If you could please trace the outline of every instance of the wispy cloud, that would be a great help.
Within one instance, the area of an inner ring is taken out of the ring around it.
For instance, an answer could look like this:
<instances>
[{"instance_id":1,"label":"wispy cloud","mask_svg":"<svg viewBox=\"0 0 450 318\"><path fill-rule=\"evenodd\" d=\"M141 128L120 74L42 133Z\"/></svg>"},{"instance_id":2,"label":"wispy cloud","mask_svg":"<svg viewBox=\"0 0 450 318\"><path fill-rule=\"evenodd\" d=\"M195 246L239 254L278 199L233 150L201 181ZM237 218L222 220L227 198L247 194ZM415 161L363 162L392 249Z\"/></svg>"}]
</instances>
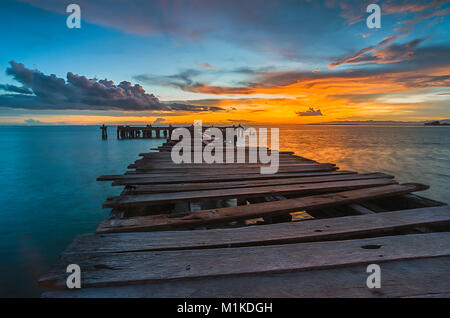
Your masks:
<instances>
[{"instance_id":1,"label":"wispy cloud","mask_svg":"<svg viewBox=\"0 0 450 318\"><path fill-rule=\"evenodd\" d=\"M382 3L383 12L388 14L393 13L416 12L420 12L432 8L434 9L439 6L447 2L447 0L440 0L422 1L400 0L402 1L396 0L391 0L384 3Z\"/></svg>"},{"instance_id":2,"label":"wispy cloud","mask_svg":"<svg viewBox=\"0 0 450 318\"><path fill-rule=\"evenodd\" d=\"M166 121L165 118L164 118L158 117L160 118L155 119L153 123L151 124L156 125L157 125L162 123Z\"/></svg>"},{"instance_id":3,"label":"wispy cloud","mask_svg":"<svg viewBox=\"0 0 450 318\"><path fill-rule=\"evenodd\" d=\"M217 67L207 63L200 63L196 61L193 63L199 67L207 69L212 69L214 70L219 68Z\"/></svg>"},{"instance_id":4,"label":"wispy cloud","mask_svg":"<svg viewBox=\"0 0 450 318\"><path fill-rule=\"evenodd\" d=\"M385 38L381 41L378 44L361 49L356 52L339 59L329 65L330 69L337 67L341 65L350 63L353 64L359 64L365 62L374 61L373 53L378 51L387 45L395 41L398 38L395 36L390 36Z\"/></svg>"},{"instance_id":5,"label":"wispy cloud","mask_svg":"<svg viewBox=\"0 0 450 318\"><path fill-rule=\"evenodd\" d=\"M66 125L66 122L44 122L40 120L36 120L36 119L31 118L29 119L24 120L24 123L27 125L33 126L46 125Z\"/></svg>"}]
</instances>

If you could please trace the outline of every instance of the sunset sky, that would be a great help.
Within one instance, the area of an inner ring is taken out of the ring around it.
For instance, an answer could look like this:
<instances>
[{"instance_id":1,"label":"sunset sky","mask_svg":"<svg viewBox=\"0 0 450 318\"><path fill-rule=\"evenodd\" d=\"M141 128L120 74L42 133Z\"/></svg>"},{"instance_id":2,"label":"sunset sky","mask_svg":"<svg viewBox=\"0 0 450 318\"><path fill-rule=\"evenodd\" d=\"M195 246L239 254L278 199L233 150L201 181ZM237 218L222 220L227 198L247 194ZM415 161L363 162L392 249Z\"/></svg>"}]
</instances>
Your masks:
<instances>
[{"instance_id":1,"label":"sunset sky","mask_svg":"<svg viewBox=\"0 0 450 318\"><path fill-rule=\"evenodd\" d=\"M371 120L418 121L450 118L450 1L396 1L326 0L322 1L198 0L171 1L79 0L25 0L21 1L0 1L1 36L0 65L0 124L70 124L159 123L192 123L195 119L210 123L250 123L285 124ZM68 29L66 8L71 2L81 6L81 29ZM366 7L377 2L382 8L380 29L368 29Z\"/></svg>"}]
</instances>

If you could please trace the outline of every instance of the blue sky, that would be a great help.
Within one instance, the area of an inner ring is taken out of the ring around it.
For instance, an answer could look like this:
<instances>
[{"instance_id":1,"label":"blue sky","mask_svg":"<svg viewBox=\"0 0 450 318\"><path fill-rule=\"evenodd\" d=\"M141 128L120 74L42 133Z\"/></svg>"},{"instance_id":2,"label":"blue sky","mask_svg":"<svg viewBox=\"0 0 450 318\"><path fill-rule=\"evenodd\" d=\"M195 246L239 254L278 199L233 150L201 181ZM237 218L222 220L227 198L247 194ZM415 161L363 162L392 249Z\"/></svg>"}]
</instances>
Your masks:
<instances>
[{"instance_id":1,"label":"blue sky","mask_svg":"<svg viewBox=\"0 0 450 318\"><path fill-rule=\"evenodd\" d=\"M449 1L331 1L219 1L209 0L161 1L81 0L75 1L25 0L21 1L1 1L0 9L2 48L0 55L0 123L21 123L30 118L46 123L146 122L162 118L169 122L186 122L196 118L211 122L228 122L240 120L250 122L300 123L336 120L426 120L450 117L449 93L450 73ZM66 6L74 2L81 6L82 29L66 28ZM368 29L366 6L374 2L381 6L381 29ZM310 108L321 109L317 116L304 115ZM119 85L123 80L131 84ZM69 81L68 72L74 75Z\"/></svg>"}]
</instances>

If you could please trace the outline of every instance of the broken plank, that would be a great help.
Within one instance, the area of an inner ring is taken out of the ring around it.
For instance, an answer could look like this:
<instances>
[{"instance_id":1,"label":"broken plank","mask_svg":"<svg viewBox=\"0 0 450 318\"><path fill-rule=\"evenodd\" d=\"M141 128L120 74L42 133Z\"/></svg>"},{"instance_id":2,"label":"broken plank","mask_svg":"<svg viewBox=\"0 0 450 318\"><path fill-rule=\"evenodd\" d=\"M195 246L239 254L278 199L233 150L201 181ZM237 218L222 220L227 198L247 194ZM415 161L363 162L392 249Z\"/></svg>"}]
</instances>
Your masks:
<instances>
[{"instance_id":1,"label":"broken plank","mask_svg":"<svg viewBox=\"0 0 450 318\"><path fill-rule=\"evenodd\" d=\"M157 159L169 159L171 158L171 154L166 152L150 152L146 153L141 153L138 155L146 158ZM310 160L310 159L295 155L291 153L285 152L281 152L274 150L270 150L262 148L264 149L262 151L267 152L268 155L276 155L278 152L278 157L283 158L294 158L299 159ZM248 148L244 150L235 148L231 148L231 152L235 155L239 153L239 152L244 153L248 155L249 151L249 149ZM191 157L195 156L196 154L203 155L203 151L198 152L191 148L190 155L191 153ZM226 147L222 152L225 157L227 152L227 151Z\"/></svg>"},{"instance_id":2,"label":"broken plank","mask_svg":"<svg viewBox=\"0 0 450 318\"><path fill-rule=\"evenodd\" d=\"M299 222L291 222L236 228L202 230L125 233L106 234L102 235L92 234L78 236L62 254L77 254L86 253L146 251L212 248L280 244L345 239L360 235L379 234L419 226L445 225L450 223L450 206L441 207L431 207L366 215L349 216L326 219L318 219Z\"/></svg>"},{"instance_id":3,"label":"broken plank","mask_svg":"<svg viewBox=\"0 0 450 318\"><path fill-rule=\"evenodd\" d=\"M125 195L109 198L103 205L104 208L128 208L132 207L156 205L179 202L188 200L191 201L205 201L219 199L238 198L242 198L262 196L266 194L298 194L308 192L324 192L341 191L369 187L392 184L397 183L393 180L388 178L379 178L381 179L351 180L306 184L275 185L267 186L242 188L220 189L195 191L157 193L129 195Z\"/></svg>"},{"instance_id":4,"label":"broken plank","mask_svg":"<svg viewBox=\"0 0 450 318\"><path fill-rule=\"evenodd\" d=\"M187 183L200 182L234 181L239 180L256 180L301 177L349 174L356 174L356 172L348 171L336 171L333 170L329 171L318 171L294 173L261 174L249 174L227 175L222 175L194 176L168 176L156 178L145 174L139 175L121 175L103 176L98 179L100 181L114 181L112 185L126 185L149 184L159 184L178 183L183 182Z\"/></svg>"},{"instance_id":5,"label":"broken plank","mask_svg":"<svg viewBox=\"0 0 450 318\"><path fill-rule=\"evenodd\" d=\"M428 189L427 185L411 184L399 184L367 188L363 189L317 195L271 202L255 203L255 204L224 208L198 211L187 216L177 218L169 217L163 214L159 215L136 217L135 218L107 220L101 222L96 233L117 232L148 231L175 228L188 228L201 225L225 223L231 221L283 214L300 210L307 210L320 209L339 205L343 205L373 199L395 196Z\"/></svg>"},{"instance_id":6,"label":"broken plank","mask_svg":"<svg viewBox=\"0 0 450 318\"><path fill-rule=\"evenodd\" d=\"M208 169L204 169L201 167L196 168L178 169L143 169L137 168L136 171L129 171L125 173L128 175L143 174L147 174L151 176L159 176L163 175L172 176L182 176L188 173L192 175L209 175L213 172ZM278 167L277 171L274 167L275 173L287 173L311 171L329 171L339 169L333 165L329 164L305 164L305 165L290 167ZM214 170L213 174L217 175L238 174L261 174L261 167L253 167L247 168L244 166L240 168L218 169Z\"/></svg>"},{"instance_id":7,"label":"broken plank","mask_svg":"<svg viewBox=\"0 0 450 318\"><path fill-rule=\"evenodd\" d=\"M65 254L49 272L41 277L39 281L41 286L57 288L66 288L66 269L69 264L78 264L83 271L82 282L83 287L127 284L141 282L207 277L215 277L237 275L270 273L311 270L370 263L376 262L378 264L388 261L445 256L450 255L450 232L438 233L392 236L364 239L265 246L177 251L83 254Z\"/></svg>"},{"instance_id":8,"label":"broken plank","mask_svg":"<svg viewBox=\"0 0 450 318\"><path fill-rule=\"evenodd\" d=\"M243 169L265 167L269 167L271 164L263 163L221 163L217 164L215 163L207 164L209 163L189 164L158 164L150 163L148 164L132 164L128 166L128 169L153 170L168 170L191 169ZM302 163L304 162L296 163L283 163L279 162L278 166L285 168L292 168L305 166L318 165L318 163Z\"/></svg>"},{"instance_id":9,"label":"broken plank","mask_svg":"<svg viewBox=\"0 0 450 318\"><path fill-rule=\"evenodd\" d=\"M280 185L302 183L300 184L336 181L383 178L392 178L394 177L383 173L368 173L366 174L348 174L311 177L291 178L286 178L262 180L258 180L226 181L210 183L205 182L201 183L186 183L170 184L148 185L135 185L132 191L133 194L146 193L169 192L192 191L201 190L218 189L237 188L250 187L274 185Z\"/></svg>"}]
</instances>

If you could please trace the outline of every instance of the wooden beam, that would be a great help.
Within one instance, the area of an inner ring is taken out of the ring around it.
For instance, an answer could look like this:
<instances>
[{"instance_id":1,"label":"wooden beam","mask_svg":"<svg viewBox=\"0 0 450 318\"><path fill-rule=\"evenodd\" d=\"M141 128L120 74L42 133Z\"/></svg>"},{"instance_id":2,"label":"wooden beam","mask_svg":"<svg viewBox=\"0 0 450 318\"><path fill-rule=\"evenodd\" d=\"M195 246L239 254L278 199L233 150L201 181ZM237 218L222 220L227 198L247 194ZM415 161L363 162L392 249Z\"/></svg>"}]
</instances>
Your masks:
<instances>
[{"instance_id":1,"label":"wooden beam","mask_svg":"<svg viewBox=\"0 0 450 318\"><path fill-rule=\"evenodd\" d=\"M170 163L160 164L151 163L147 164L130 164L127 169L152 170L152 171L157 170L190 170L195 171L195 169L210 169L211 172L214 169L243 169L265 167L269 167L271 164L255 163L229 163L217 164L213 163L209 164L208 163L190 164L176 164ZM307 166L318 165L318 163L302 162L279 162L279 167L287 169L288 168L293 168ZM336 164L329 164L334 166Z\"/></svg>"},{"instance_id":2,"label":"wooden beam","mask_svg":"<svg viewBox=\"0 0 450 318\"><path fill-rule=\"evenodd\" d=\"M197 183L162 184L156 185L137 185L132 189L132 194L168 192L192 191L218 189L239 188L275 185L298 184L315 183L335 181L354 180L385 178L392 178L394 177L383 173L369 173L367 174L358 174L318 176L316 177L288 178L263 180L249 180L221 182L207 183L209 182Z\"/></svg>"},{"instance_id":3,"label":"wooden beam","mask_svg":"<svg viewBox=\"0 0 450 318\"><path fill-rule=\"evenodd\" d=\"M238 168L220 169L216 169L213 171L211 171L207 168L203 169L202 167L195 168L179 169L141 169L139 168L134 171L128 171L126 174L128 175L141 174L147 174L151 176L182 176L187 174L194 175L209 175L213 174L217 175L240 174L261 174L261 167L252 167L246 168L244 164L243 166ZM331 164L304 164L304 165L289 167L279 167L277 173L289 173L293 172L316 171L329 171L339 169Z\"/></svg>"},{"instance_id":4,"label":"wooden beam","mask_svg":"<svg viewBox=\"0 0 450 318\"><path fill-rule=\"evenodd\" d=\"M258 180L303 177L349 174L356 174L356 172L348 171L315 171L311 172L290 173L264 174L266 175L258 174L243 174L233 175L235 174L225 175L191 176L180 176L172 177L174 176L159 177L157 178L146 175L125 175L103 176L107 178L96 180L103 181L114 181L112 185L126 185L149 184L159 184L178 183L185 182L183 183L206 182L228 181L245 180Z\"/></svg>"},{"instance_id":5,"label":"wooden beam","mask_svg":"<svg viewBox=\"0 0 450 318\"><path fill-rule=\"evenodd\" d=\"M396 183L394 180L386 178L379 178L381 179L353 180L305 184L299 184L279 185L255 187L207 190L197 191L173 192L130 195L125 195L109 198L103 205L104 208L128 208L132 207L156 205L186 201L206 201L218 199L255 197L262 196L266 194L298 194L308 192L316 193L348 190L369 187L392 184Z\"/></svg>"},{"instance_id":6,"label":"wooden beam","mask_svg":"<svg viewBox=\"0 0 450 318\"><path fill-rule=\"evenodd\" d=\"M79 235L62 254L102 253L106 252L111 253L141 251L172 250L231 247L294 243L318 241L347 239L359 235L371 235L420 226L445 225L450 223L450 206L423 208L390 212L377 214L350 216L326 219L318 219L299 222L289 222L266 225L219 229L183 231L168 231L152 232L97 234Z\"/></svg>"},{"instance_id":7,"label":"wooden beam","mask_svg":"<svg viewBox=\"0 0 450 318\"><path fill-rule=\"evenodd\" d=\"M363 298L433 297L450 297L450 278L448 274L450 266L450 257L436 257L419 259L403 260L381 263L382 277L381 289L369 289L366 285L366 281L369 274L366 272L367 264L324 269L268 274L246 275L190 279L134 284L130 285L48 291L42 297L102 297L167 298L175 297L180 298L229 298L294 298L304 297L309 298L340 297Z\"/></svg>"},{"instance_id":8,"label":"wooden beam","mask_svg":"<svg viewBox=\"0 0 450 318\"><path fill-rule=\"evenodd\" d=\"M55 266L39 280L41 286L60 288L66 288L66 269L69 264L78 264L82 270L82 287L128 284L141 282L208 277L285 272L311 270L370 263L376 262L378 264L389 261L445 256L450 255L450 232L413 235L406 235L352 240L251 247L174 251L127 253L71 254L64 255Z\"/></svg>"},{"instance_id":9,"label":"wooden beam","mask_svg":"<svg viewBox=\"0 0 450 318\"><path fill-rule=\"evenodd\" d=\"M217 209L199 211L184 217L176 218L165 215L159 215L138 217L126 219L106 220L101 222L97 230L98 233L143 231L160 230L174 228L186 228L209 224L218 224L241 219L246 219L283 214L300 210L307 210L320 209L340 205L350 204L356 202L405 194L428 189L428 186L417 184L389 185L334 193L315 195L306 197L290 199L272 202L267 202Z\"/></svg>"}]
</instances>

